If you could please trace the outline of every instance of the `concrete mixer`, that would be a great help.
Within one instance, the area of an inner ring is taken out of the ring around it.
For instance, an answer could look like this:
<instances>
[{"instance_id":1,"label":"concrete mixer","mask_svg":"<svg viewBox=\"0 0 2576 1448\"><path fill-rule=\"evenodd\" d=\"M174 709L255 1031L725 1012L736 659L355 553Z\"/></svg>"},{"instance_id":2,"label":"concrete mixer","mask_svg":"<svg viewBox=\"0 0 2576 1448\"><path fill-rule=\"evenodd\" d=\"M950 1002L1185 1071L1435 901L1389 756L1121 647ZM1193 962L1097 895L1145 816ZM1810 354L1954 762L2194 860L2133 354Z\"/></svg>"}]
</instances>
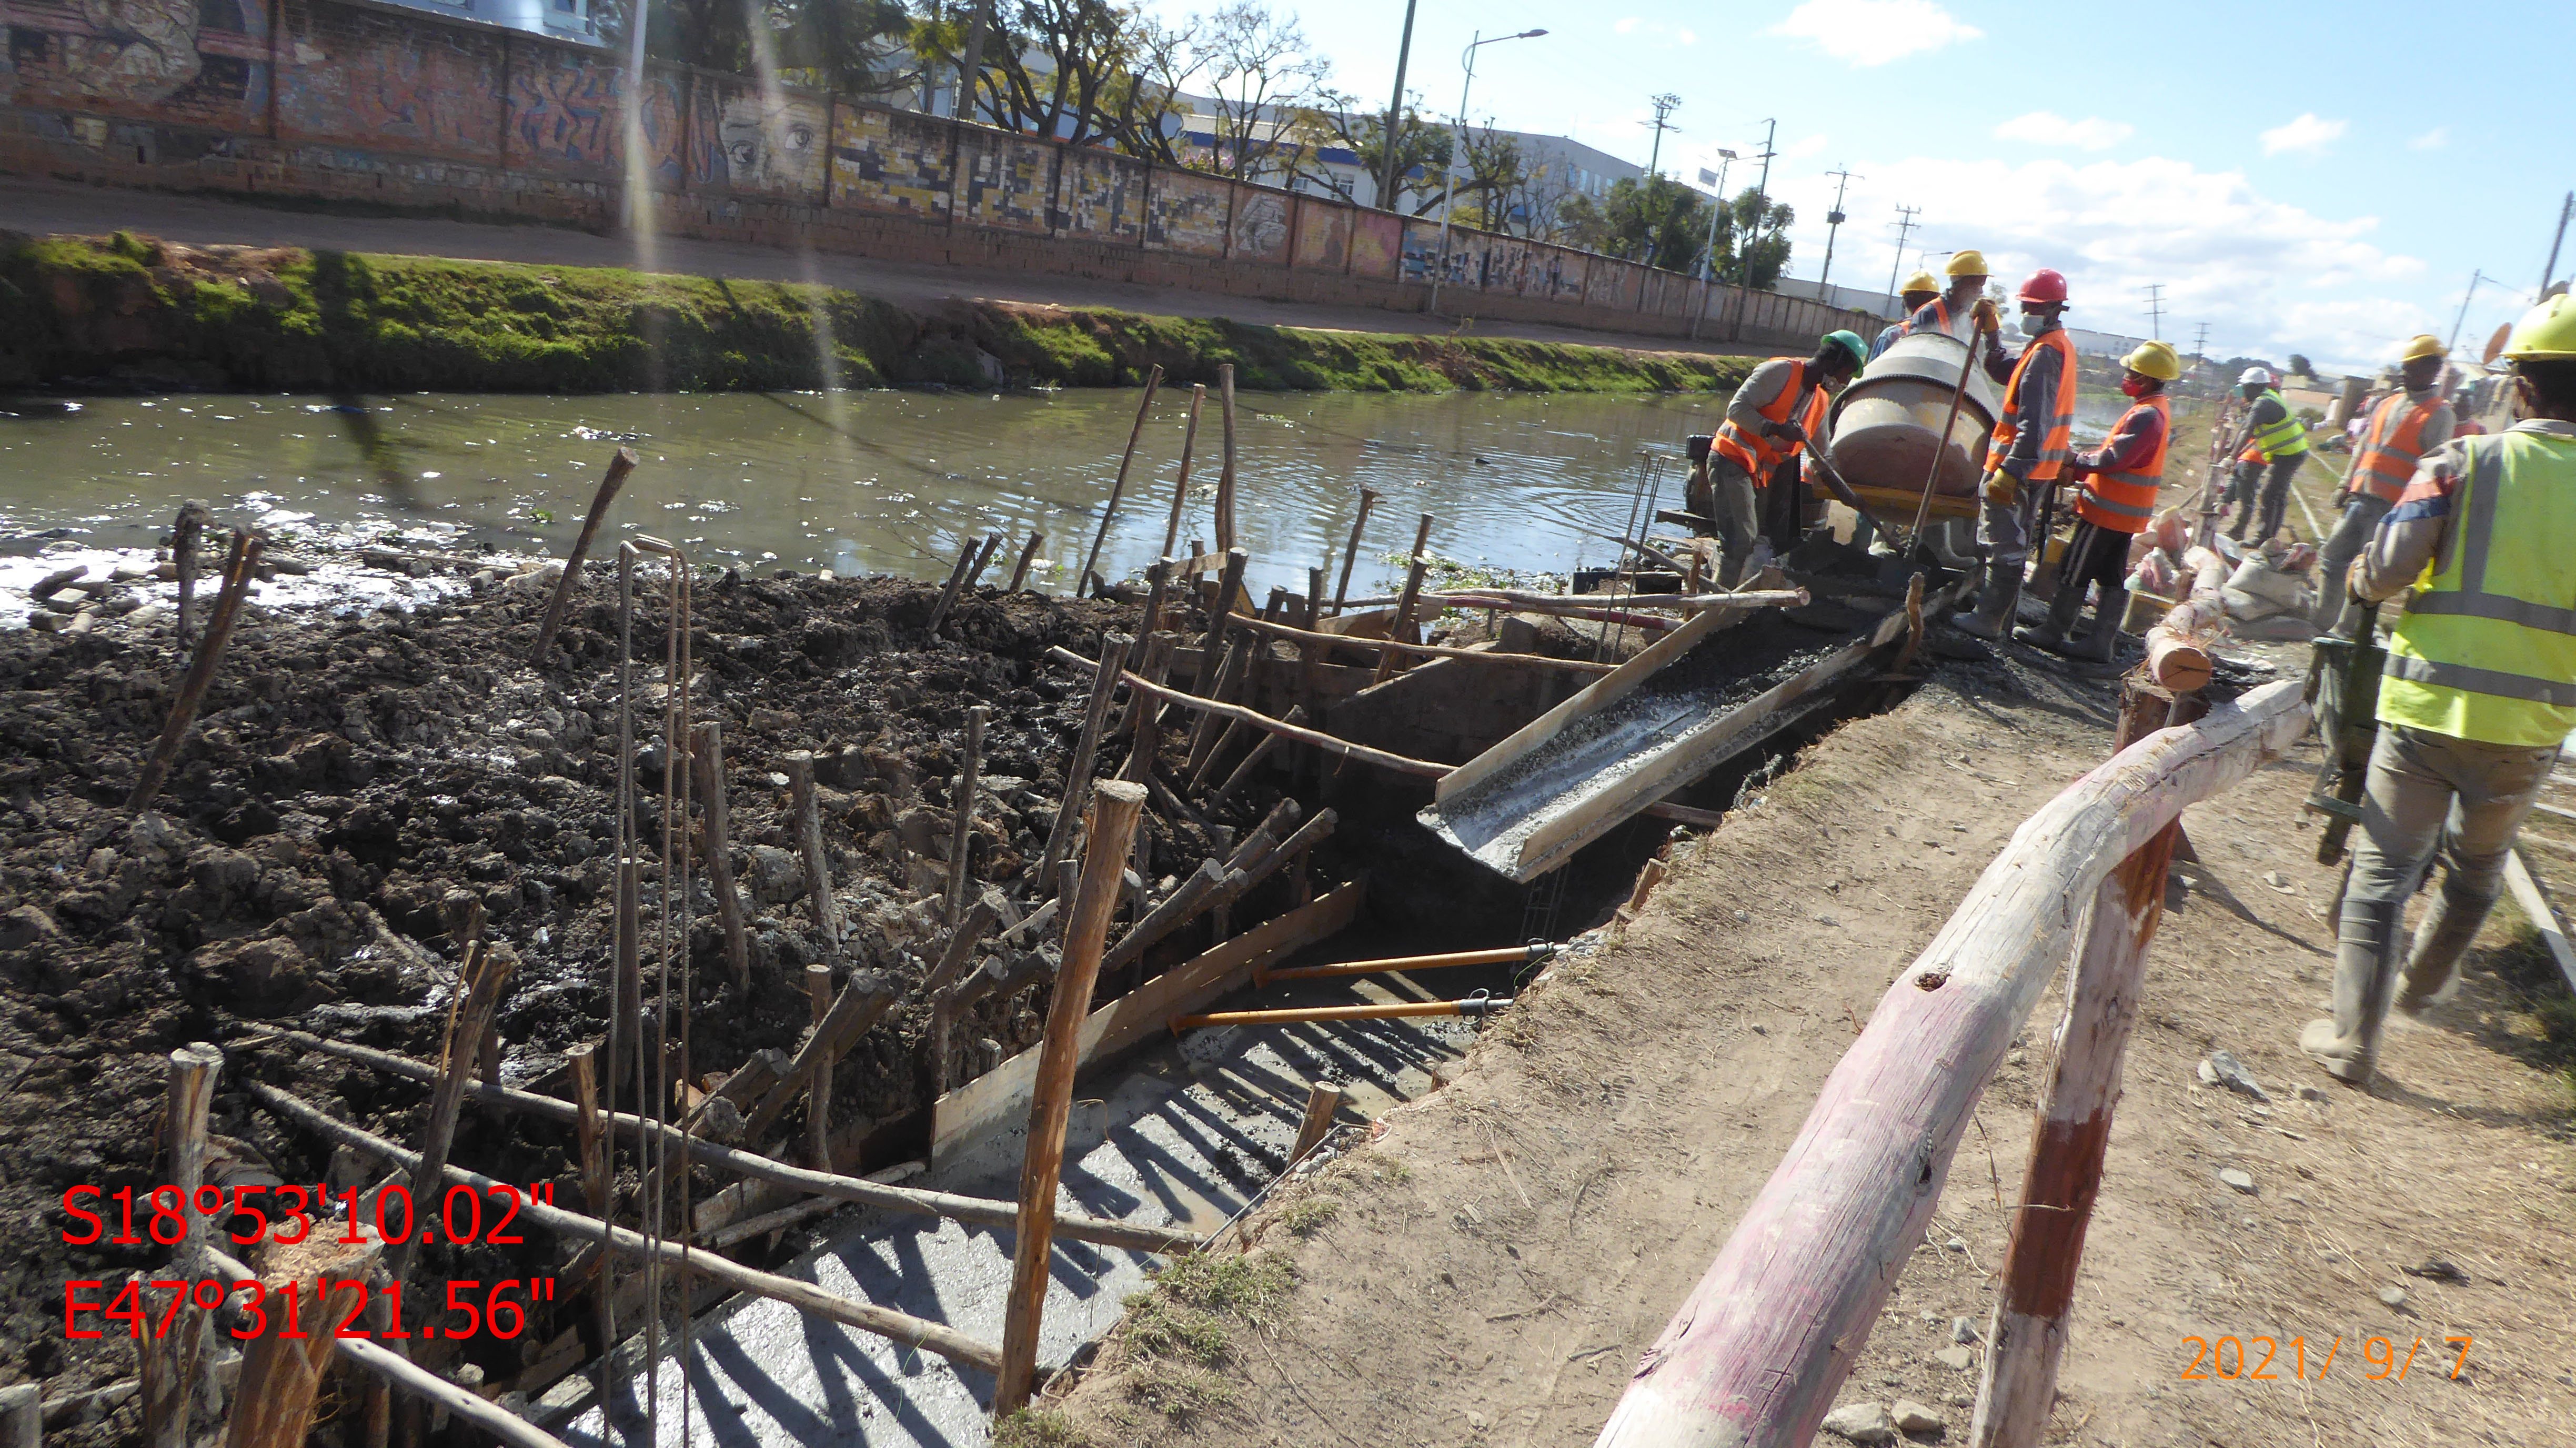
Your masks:
<instances>
[{"instance_id":1,"label":"concrete mixer","mask_svg":"<svg viewBox=\"0 0 2576 1448\"><path fill-rule=\"evenodd\" d=\"M1973 518L1977 510L1985 441L1993 433L2002 393L1976 361L1971 344L1943 332L1930 331L1899 338L1839 396L1830 415L1831 461L1864 502L1889 520L1913 520L1938 450L1941 461L1927 517L1938 519ZM1939 437L1964 365L1969 379L1944 447Z\"/></svg>"}]
</instances>

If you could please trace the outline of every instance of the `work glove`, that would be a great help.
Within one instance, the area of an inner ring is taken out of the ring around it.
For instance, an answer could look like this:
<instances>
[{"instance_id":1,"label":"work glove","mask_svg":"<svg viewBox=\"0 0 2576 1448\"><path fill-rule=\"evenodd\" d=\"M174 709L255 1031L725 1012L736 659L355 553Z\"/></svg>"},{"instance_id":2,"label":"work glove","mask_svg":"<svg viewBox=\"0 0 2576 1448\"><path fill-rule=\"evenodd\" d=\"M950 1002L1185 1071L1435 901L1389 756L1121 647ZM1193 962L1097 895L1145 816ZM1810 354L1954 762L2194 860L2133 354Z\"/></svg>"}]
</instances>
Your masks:
<instances>
[{"instance_id":1,"label":"work glove","mask_svg":"<svg viewBox=\"0 0 2576 1448\"><path fill-rule=\"evenodd\" d=\"M2347 595L2353 603L2365 605L2371 602L2362 592L2365 563L2365 558L2356 557L2347 569L2344 581Z\"/></svg>"},{"instance_id":2,"label":"work glove","mask_svg":"<svg viewBox=\"0 0 2576 1448\"><path fill-rule=\"evenodd\" d=\"M1996 506L2008 508L2017 506L2020 496L2020 483L2009 473L1999 468L1987 474L1983 482L1983 495L1986 501Z\"/></svg>"},{"instance_id":3,"label":"work glove","mask_svg":"<svg viewBox=\"0 0 2576 1448\"><path fill-rule=\"evenodd\" d=\"M1989 298L1979 297L1972 310L1977 329L1991 333L1999 332L2001 318L1995 303Z\"/></svg>"},{"instance_id":4,"label":"work glove","mask_svg":"<svg viewBox=\"0 0 2576 1448\"><path fill-rule=\"evenodd\" d=\"M1808 439L1808 435L1802 425L1794 421L1765 423L1765 435L1803 445Z\"/></svg>"}]
</instances>

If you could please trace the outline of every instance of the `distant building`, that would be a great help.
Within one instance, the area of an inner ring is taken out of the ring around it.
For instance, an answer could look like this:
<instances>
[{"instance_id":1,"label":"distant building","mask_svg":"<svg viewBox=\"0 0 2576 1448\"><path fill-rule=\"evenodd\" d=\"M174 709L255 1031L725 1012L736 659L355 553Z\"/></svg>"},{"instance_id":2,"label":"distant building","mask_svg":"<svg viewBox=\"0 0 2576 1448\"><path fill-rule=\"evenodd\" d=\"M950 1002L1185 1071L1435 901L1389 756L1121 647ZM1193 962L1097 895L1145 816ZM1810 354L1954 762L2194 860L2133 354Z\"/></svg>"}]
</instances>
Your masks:
<instances>
[{"instance_id":1,"label":"distant building","mask_svg":"<svg viewBox=\"0 0 2576 1448\"><path fill-rule=\"evenodd\" d=\"M596 22L591 12L592 0L386 0L393 4L448 17L496 24L555 39L596 45L599 41Z\"/></svg>"}]
</instances>

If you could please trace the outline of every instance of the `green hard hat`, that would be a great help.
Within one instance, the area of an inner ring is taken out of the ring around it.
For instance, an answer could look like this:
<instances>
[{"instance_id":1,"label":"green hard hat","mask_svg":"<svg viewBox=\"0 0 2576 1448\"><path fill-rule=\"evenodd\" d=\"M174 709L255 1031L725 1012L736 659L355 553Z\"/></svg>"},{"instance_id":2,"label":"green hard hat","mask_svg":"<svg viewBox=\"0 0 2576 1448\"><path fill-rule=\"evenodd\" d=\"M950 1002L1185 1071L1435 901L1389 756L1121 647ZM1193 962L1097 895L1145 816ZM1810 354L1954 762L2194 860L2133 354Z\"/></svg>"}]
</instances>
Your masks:
<instances>
[{"instance_id":1,"label":"green hard hat","mask_svg":"<svg viewBox=\"0 0 2576 1448\"><path fill-rule=\"evenodd\" d=\"M1858 369L1867 363L1867 346L1857 334L1848 330L1837 330L1826 334L1820 341L1824 343L1838 345L1850 355L1853 367Z\"/></svg>"}]
</instances>

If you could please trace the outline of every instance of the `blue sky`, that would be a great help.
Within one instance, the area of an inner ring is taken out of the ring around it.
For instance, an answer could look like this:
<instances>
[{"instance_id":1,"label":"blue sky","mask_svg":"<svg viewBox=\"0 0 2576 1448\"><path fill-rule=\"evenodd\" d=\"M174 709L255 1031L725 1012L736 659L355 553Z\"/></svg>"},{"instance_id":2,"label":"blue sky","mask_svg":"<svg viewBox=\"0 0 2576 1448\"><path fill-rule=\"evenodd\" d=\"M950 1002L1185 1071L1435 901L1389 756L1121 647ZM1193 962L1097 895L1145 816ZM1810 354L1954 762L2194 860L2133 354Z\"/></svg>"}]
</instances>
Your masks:
<instances>
[{"instance_id":1,"label":"blue sky","mask_svg":"<svg viewBox=\"0 0 2576 1448\"><path fill-rule=\"evenodd\" d=\"M1780 122L1770 189L1799 210L1793 276L1816 277L1836 168L1854 171L1832 280L1884 287L1893 261L1897 204L1923 207L1912 249L1978 246L2012 280L2043 264L2070 276L2076 325L2145 336L2145 285L2165 285L2165 337L2187 344L2205 320L2212 354L2305 352L2324 367L2378 364L2416 330L2447 336L2474 268L2496 277L2471 299L2460 347L2474 356L2492 330L2532 301L2563 196L2576 178L2576 11L2563 0L2507 0L2464 12L2370 0L2326 6L2015 4L1962 0L1768 0L1703 6L1633 0L1574 5L1537 0L1420 0L1408 86L1444 118L1458 105L1460 52L1474 32L1551 31L1481 50L1470 118L1524 130L1559 133L1643 163L1651 94L1681 94L1663 165L1689 179L1717 147L1758 153L1767 116ZM1382 105L1391 90L1403 0L1275 0L1333 63L1333 83ZM1167 17L1205 6L1150 0ZM2576 237L2556 273L2576 272Z\"/></svg>"}]
</instances>

